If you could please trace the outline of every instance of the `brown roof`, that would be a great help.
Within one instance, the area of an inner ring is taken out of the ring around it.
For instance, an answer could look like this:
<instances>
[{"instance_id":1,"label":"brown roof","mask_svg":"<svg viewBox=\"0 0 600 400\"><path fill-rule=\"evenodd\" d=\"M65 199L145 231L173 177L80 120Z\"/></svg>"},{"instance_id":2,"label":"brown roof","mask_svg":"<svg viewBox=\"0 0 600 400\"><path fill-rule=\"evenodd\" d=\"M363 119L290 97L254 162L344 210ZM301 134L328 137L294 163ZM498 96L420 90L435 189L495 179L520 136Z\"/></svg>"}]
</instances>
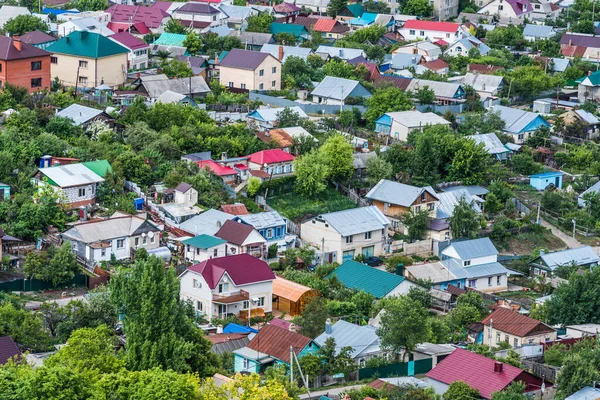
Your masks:
<instances>
[{"instance_id":1,"label":"brown roof","mask_svg":"<svg viewBox=\"0 0 600 400\"><path fill-rule=\"evenodd\" d=\"M550 332L554 332L554 329L537 320L506 308L499 308L480 321L484 325L488 325L493 318L492 324L494 329L519 337L525 337L534 334Z\"/></svg>"},{"instance_id":2,"label":"brown roof","mask_svg":"<svg viewBox=\"0 0 600 400\"><path fill-rule=\"evenodd\" d=\"M214 344L223 343L228 341L241 339L248 336L249 333L224 333L220 334L216 334L205 336L206 338Z\"/></svg>"},{"instance_id":3,"label":"brown roof","mask_svg":"<svg viewBox=\"0 0 600 400\"><path fill-rule=\"evenodd\" d=\"M308 345L313 340L298 333L283 329L273 325L265 325L259 332L250 342L247 347L266 354L286 363L290 364L290 347L293 347L298 353Z\"/></svg>"},{"instance_id":4,"label":"brown roof","mask_svg":"<svg viewBox=\"0 0 600 400\"><path fill-rule=\"evenodd\" d=\"M266 58L271 55L268 53L264 53L253 51L237 49L232 49L223 59L220 63L220 67L226 67L249 70L254 70L259 67Z\"/></svg>"},{"instance_id":5,"label":"brown roof","mask_svg":"<svg viewBox=\"0 0 600 400\"><path fill-rule=\"evenodd\" d=\"M449 67L449 64L444 61L445 60L440 59L436 59L436 60L429 61L422 64L422 66L434 71L437 71Z\"/></svg>"},{"instance_id":6,"label":"brown roof","mask_svg":"<svg viewBox=\"0 0 600 400\"><path fill-rule=\"evenodd\" d=\"M282 148L291 146L293 142L293 137L282 129L273 129L269 131L255 132L255 135L262 141L268 143L274 141Z\"/></svg>"},{"instance_id":7,"label":"brown roof","mask_svg":"<svg viewBox=\"0 0 600 400\"><path fill-rule=\"evenodd\" d=\"M245 205L241 203L236 203L232 204L224 204L220 206L221 211L234 215L245 215L249 214L249 213Z\"/></svg>"},{"instance_id":8,"label":"brown roof","mask_svg":"<svg viewBox=\"0 0 600 400\"><path fill-rule=\"evenodd\" d=\"M174 189L177 191L184 193L188 191L188 190L192 188L192 185L189 184L184 182L182 182Z\"/></svg>"},{"instance_id":9,"label":"brown roof","mask_svg":"<svg viewBox=\"0 0 600 400\"><path fill-rule=\"evenodd\" d=\"M295 25L303 25L309 32L315 24L316 24L319 19L314 17L297 16L294 22L292 23Z\"/></svg>"},{"instance_id":10,"label":"brown roof","mask_svg":"<svg viewBox=\"0 0 600 400\"><path fill-rule=\"evenodd\" d=\"M309 287L304 286L277 276L273 282L273 294L296 303L305 293L312 291L313 290Z\"/></svg>"},{"instance_id":11,"label":"brown roof","mask_svg":"<svg viewBox=\"0 0 600 400\"><path fill-rule=\"evenodd\" d=\"M267 179L271 176L268 173L262 170L250 170L250 175L256 177L263 179Z\"/></svg>"},{"instance_id":12,"label":"brown roof","mask_svg":"<svg viewBox=\"0 0 600 400\"><path fill-rule=\"evenodd\" d=\"M366 385L377 390L380 390L384 388L391 389L397 386L390 383L380 379L377 379L372 382Z\"/></svg>"},{"instance_id":13,"label":"brown roof","mask_svg":"<svg viewBox=\"0 0 600 400\"><path fill-rule=\"evenodd\" d=\"M241 246L254 229L252 226L237 222L227 220L215 235L215 236L225 240L233 244Z\"/></svg>"},{"instance_id":14,"label":"brown roof","mask_svg":"<svg viewBox=\"0 0 600 400\"><path fill-rule=\"evenodd\" d=\"M4 336L0 338L0 365L7 363L10 358L20 356L21 352L17 345L10 336Z\"/></svg>"},{"instance_id":15,"label":"brown roof","mask_svg":"<svg viewBox=\"0 0 600 400\"><path fill-rule=\"evenodd\" d=\"M376 77L375 84L376 87L384 87L387 85L391 85L404 91L406 91L412 79L409 78L399 77L388 75L380 75Z\"/></svg>"},{"instance_id":16,"label":"brown roof","mask_svg":"<svg viewBox=\"0 0 600 400\"><path fill-rule=\"evenodd\" d=\"M451 294L455 296L459 296L466 293L466 290L465 290L454 285L450 284L447 288L446 291Z\"/></svg>"},{"instance_id":17,"label":"brown roof","mask_svg":"<svg viewBox=\"0 0 600 400\"><path fill-rule=\"evenodd\" d=\"M4 36L0 36L0 59L6 61L38 57L43 57L50 56L50 53L46 51L26 43L21 42L21 51L17 50L14 44L15 40L12 38Z\"/></svg>"},{"instance_id":18,"label":"brown roof","mask_svg":"<svg viewBox=\"0 0 600 400\"><path fill-rule=\"evenodd\" d=\"M497 71L500 70L504 70L504 67L500 66L481 64L468 64L467 70L470 72L484 74L493 74Z\"/></svg>"}]
</instances>

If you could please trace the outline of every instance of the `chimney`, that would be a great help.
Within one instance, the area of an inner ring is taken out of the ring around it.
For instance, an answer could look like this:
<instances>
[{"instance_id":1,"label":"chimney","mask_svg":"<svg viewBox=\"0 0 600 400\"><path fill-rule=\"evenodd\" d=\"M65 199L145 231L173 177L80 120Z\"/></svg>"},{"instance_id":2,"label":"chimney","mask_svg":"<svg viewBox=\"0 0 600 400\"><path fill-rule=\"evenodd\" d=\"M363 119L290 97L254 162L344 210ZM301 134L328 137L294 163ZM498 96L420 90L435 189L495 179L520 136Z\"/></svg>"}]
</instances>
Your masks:
<instances>
[{"instance_id":1,"label":"chimney","mask_svg":"<svg viewBox=\"0 0 600 400\"><path fill-rule=\"evenodd\" d=\"M219 324L218 326L217 324L217 328L216 333L218 334L222 334L223 332L223 325Z\"/></svg>"},{"instance_id":2,"label":"chimney","mask_svg":"<svg viewBox=\"0 0 600 400\"><path fill-rule=\"evenodd\" d=\"M289 331L294 332L296 331L296 325L292 323L290 323L289 327Z\"/></svg>"},{"instance_id":3,"label":"chimney","mask_svg":"<svg viewBox=\"0 0 600 400\"><path fill-rule=\"evenodd\" d=\"M325 328L325 332L327 335L331 335L332 333L332 323L330 318L329 317L326 321Z\"/></svg>"},{"instance_id":4,"label":"chimney","mask_svg":"<svg viewBox=\"0 0 600 400\"><path fill-rule=\"evenodd\" d=\"M569 43L568 43L570 47L572 44L572 39L569 39Z\"/></svg>"},{"instance_id":5,"label":"chimney","mask_svg":"<svg viewBox=\"0 0 600 400\"><path fill-rule=\"evenodd\" d=\"M14 37L13 35L13 44L16 49L20 52L22 49L22 43L20 39L20 37L15 35Z\"/></svg>"},{"instance_id":6,"label":"chimney","mask_svg":"<svg viewBox=\"0 0 600 400\"><path fill-rule=\"evenodd\" d=\"M215 56L214 63L215 66L219 64L219 61L218 54L219 53L215 52Z\"/></svg>"},{"instance_id":7,"label":"chimney","mask_svg":"<svg viewBox=\"0 0 600 400\"><path fill-rule=\"evenodd\" d=\"M221 156L221 160L226 160L227 158L227 152L222 152Z\"/></svg>"},{"instance_id":8,"label":"chimney","mask_svg":"<svg viewBox=\"0 0 600 400\"><path fill-rule=\"evenodd\" d=\"M284 51L283 46L279 46L279 50L278 57L279 61L283 61Z\"/></svg>"},{"instance_id":9,"label":"chimney","mask_svg":"<svg viewBox=\"0 0 600 400\"><path fill-rule=\"evenodd\" d=\"M503 364L502 362L496 361L494 364L494 372L499 374L502 373L503 369Z\"/></svg>"},{"instance_id":10,"label":"chimney","mask_svg":"<svg viewBox=\"0 0 600 400\"><path fill-rule=\"evenodd\" d=\"M541 249L539 253L540 256L545 255L545 250L543 249Z\"/></svg>"}]
</instances>

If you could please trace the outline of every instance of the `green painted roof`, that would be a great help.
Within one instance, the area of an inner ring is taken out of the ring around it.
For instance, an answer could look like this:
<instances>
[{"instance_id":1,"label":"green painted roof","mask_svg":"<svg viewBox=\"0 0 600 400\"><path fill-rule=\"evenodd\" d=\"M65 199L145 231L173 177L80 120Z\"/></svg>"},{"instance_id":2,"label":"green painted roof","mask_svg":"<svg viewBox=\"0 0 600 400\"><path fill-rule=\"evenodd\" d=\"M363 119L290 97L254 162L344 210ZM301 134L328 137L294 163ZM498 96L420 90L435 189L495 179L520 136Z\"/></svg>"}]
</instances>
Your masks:
<instances>
[{"instance_id":1,"label":"green painted roof","mask_svg":"<svg viewBox=\"0 0 600 400\"><path fill-rule=\"evenodd\" d=\"M183 43L188 35L183 34L167 33L162 33L158 39L153 44L161 45L174 46L185 47Z\"/></svg>"},{"instance_id":2,"label":"green painted roof","mask_svg":"<svg viewBox=\"0 0 600 400\"><path fill-rule=\"evenodd\" d=\"M330 274L330 276L336 276L339 281L347 287L352 289L363 290L368 293L379 299L384 297L406 279L404 277L383 271L361 263L351 260L347 260Z\"/></svg>"},{"instance_id":3,"label":"green painted roof","mask_svg":"<svg viewBox=\"0 0 600 400\"><path fill-rule=\"evenodd\" d=\"M589 75L584 76L576 80L576 82L580 83L584 81L587 77L591 83L591 84L595 86L600 85L600 71L597 71Z\"/></svg>"},{"instance_id":4,"label":"green painted roof","mask_svg":"<svg viewBox=\"0 0 600 400\"><path fill-rule=\"evenodd\" d=\"M357 17L361 17L364 12L364 8L363 8L362 4L356 3L354 4L350 4L346 6L346 8L352 16ZM344 14L343 11L342 14Z\"/></svg>"},{"instance_id":5,"label":"green painted roof","mask_svg":"<svg viewBox=\"0 0 600 400\"><path fill-rule=\"evenodd\" d=\"M229 52L224 50L218 56L219 63L226 57ZM209 59L208 63L210 64L214 64L214 57L210 59Z\"/></svg>"},{"instance_id":6,"label":"green painted roof","mask_svg":"<svg viewBox=\"0 0 600 400\"><path fill-rule=\"evenodd\" d=\"M297 37L304 34L309 34L304 26L305 25L287 24L273 22L270 27L271 33L275 35L277 34L288 33L293 35Z\"/></svg>"},{"instance_id":7,"label":"green painted roof","mask_svg":"<svg viewBox=\"0 0 600 400\"><path fill-rule=\"evenodd\" d=\"M205 234L202 234L186 240L182 241L184 244L203 249L207 249L227 242L227 241L216 237Z\"/></svg>"},{"instance_id":8,"label":"green painted roof","mask_svg":"<svg viewBox=\"0 0 600 400\"><path fill-rule=\"evenodd\" d=\"M112 173L113 172L112 168L110 164L107 160L98 160L94 161L84 162L82 164L88 168L101 177L104 178L108 172Z\"/></svg>"},{"instance_id":9,"label":"green painted roof","mask_svg":"<svg viewBox=\"0 0 600 400\"><path fill-rule=\"evenodd\" d=\"M99 58L112 56L120 54L125 54L130 51L123 46L97 33L82 31L75 31L60 39L45 49L51 53L55 53L72 55L90 58Z\"/></svg>"}]
</instances>

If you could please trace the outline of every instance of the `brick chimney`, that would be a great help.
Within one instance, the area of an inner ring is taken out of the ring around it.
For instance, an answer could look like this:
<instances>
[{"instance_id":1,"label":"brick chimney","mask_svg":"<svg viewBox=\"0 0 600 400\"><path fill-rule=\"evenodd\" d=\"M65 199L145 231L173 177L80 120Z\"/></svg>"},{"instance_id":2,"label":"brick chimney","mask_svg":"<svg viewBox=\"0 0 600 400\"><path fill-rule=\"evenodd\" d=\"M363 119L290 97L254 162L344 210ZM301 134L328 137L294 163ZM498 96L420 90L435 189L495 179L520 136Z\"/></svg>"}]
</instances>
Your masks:
<instances>
[{"instance_id":1,"label":"brick chimney","mask_svg":"<svg viewBox=\"0 0 600 400\"><path fill-rule=\"evenodd\" d=\"M216 51L215 54L214 65L218 65L219 63L219 59L218 54Z\"/></svg>"},{"instance_id":2,"label":"brick chimney","mask_svg":"<svg viewBox=\"0 0 600 400\"><path fill-rule=\"evenodd\" d=\"M278 57L279 61L283 61L284 51L283 46L279 46L279 48Z\"/></svg>"},{"instance_id":3,"label":"brick chimney","mask_svg":"<svg viewBox=\"0 0 600 400\"><path fill-rule=\"evenodd\" d=\"M503 371L503 363L498 361L497 360L494 364L494 372L497 373L502 373Z\"/></svg>"},{"instance_id":4,"label":"brick chimney","mask_svg":"<svg viewBox=\"0 0 600 400\"><path fill-rule=\"evenodd\" d=\"M16 49L20 52L22 49L22 43L19 36L13 36L13 44Z\"/></svg>"}]
</instances>

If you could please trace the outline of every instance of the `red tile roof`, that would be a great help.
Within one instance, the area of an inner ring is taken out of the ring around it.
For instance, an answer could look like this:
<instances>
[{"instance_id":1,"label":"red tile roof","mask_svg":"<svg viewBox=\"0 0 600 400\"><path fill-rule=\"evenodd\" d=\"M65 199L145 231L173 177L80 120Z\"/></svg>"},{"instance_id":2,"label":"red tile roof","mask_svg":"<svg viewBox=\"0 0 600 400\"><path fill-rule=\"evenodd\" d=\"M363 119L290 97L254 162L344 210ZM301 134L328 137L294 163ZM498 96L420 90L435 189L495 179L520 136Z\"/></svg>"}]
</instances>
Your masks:
<instances>
[{"instance_id":1,"label":"red tile roof","mask_svg":"<svg viewBox=\"0 0 600 400\"><path fill-rule=\"evenodd\" d=\"M4 336L0 338L0 365L7 363L10 358L21 355L21 352L17 345L10 336Z\"/></svg>"},{"instance_id":2,"label":"red tile roof","mask_svg":"<svg viewBox=\"0 0 600 400\"><path fill-rule=\"evenodd\" d=\"M436 60L429 61L422 64L422 66L434 71L437 71L449 67L449 64L444 61L445 60L440 59L436 59Z\"/></svg>"},{"instance_id":3,"label":"red tile roof","mask_svg":"<svg viewBox=\"0 0 600 400\"><path fill-rule=\"evenodd\" d=\"M502 372L498 373L494 371L496 360L459 348L449 355L427 374L427 377L444 383L448 385L456 381L462 381L468 384L473 388L479 390L481 396L487 399L491 398L492 393L502 390L513 382L524 370L502 363Z\"/></svg>"},{"instance_id":4,"label":"red tile roof","mask_svg":"<svg viewBox=\"0 0 600 400\"><path fill-rule=\"evenodd\" d=\"M322 19L318 19L313 28L315 31L322 32L331 32L337 22L336 20L330 19L320 18Z\"/></svg>"},{"instance_id":5,"label":"red tile roof","mask_svg":"<svg viewBox=\"0 0 600 400\"><path fill-rule=\"evenodd\" d=\"M481 321L481 324L488 325L493 318L493 328L511 335L521 337L531 336L533 334L539 334L549 332L554 332L554 329L535 319L506 308L498 308Z\"/></svg>"},{"instance_id":6,"label":"red tile roof","mask_svg":"<svg viewBox=\"0 0 600 400\"><path fill-rule=\"evenodd\" d=\"M265 150L254 153L248 156L248 160L253 163L261 165L266 164L271 164L292 161L296 158L294 156L280 149L268 149L270 150Z\"/></svg>"},{"instance_id":7,"label":"red tile roof","mask_svg":"<svg viewBox=\"0 0 600 400\"><path fill-rule=\"evenodd\" d=\"M228 242L236 245L241 246L249 235L254 231L253 227L249 225L229 220L227 220L222 226L215 234L215 236L228 241Z\"/></svg>"},{"instance_id":8,"label":"red tile roof","mask_svg":"<svg viewBox=\"0 0 600 400\"><path fill-rule=\"evenodd\" d=\"M245 205L241 203L237 203L233 204L222 204L220 208L223 212L234 215L245 215L249 214L249 213Z\"/></svg>"},{"instance_id":9,"label":"red tile roof","mask_svg":"<svg viewBox=\"0 0 600 400\"><path fill-rule=\"evenodd\" d=\"M456 23L446 22L428 21L416 20L410 20L405 23L403 28L408 29L415 29L435 31L446 32L455 32L460 28L460 24Z\"/></svg>"},{"instance_id":10,"label":"red tile roof","mask_svg":"<svg viewBox=\"0 0 600 400\"><path fill-rule=\"evenodd\" d=\"M249 254L245 254L234 255L210 259L186 268L189 270L201 274L211 289L213 290L226 272L236 286L240 286L254 283L275 280L275 275L267 263Z\"/></svg>"},{"instance_id":11,"label":"red tile roof","mask_svg":"<svg viewBox=\"0 0 600 400\"><path fill-rule=\"evenodd\" d=\"M289 364L290 360L290 347L294 347L297 354L309 344L313 340L298 333L283 329L273 325L265 325L259 332L250 342L247 347L252 349L269 355L279 360Z\"/></svg>"},{"instance_id":12,"label":"red tile roof","mask_svg":"<svg viewBox=\"0 0 600 400\"><path fill-rule=\"evenodd\" d=\"M207 168L212 171L215 175L220 176L224 176L235 175L239 172L230 167L222 165L212 160L204 160L202 161L198 161L197 163L200 168L203 169Z\"/></svg>"}]
</instances>

